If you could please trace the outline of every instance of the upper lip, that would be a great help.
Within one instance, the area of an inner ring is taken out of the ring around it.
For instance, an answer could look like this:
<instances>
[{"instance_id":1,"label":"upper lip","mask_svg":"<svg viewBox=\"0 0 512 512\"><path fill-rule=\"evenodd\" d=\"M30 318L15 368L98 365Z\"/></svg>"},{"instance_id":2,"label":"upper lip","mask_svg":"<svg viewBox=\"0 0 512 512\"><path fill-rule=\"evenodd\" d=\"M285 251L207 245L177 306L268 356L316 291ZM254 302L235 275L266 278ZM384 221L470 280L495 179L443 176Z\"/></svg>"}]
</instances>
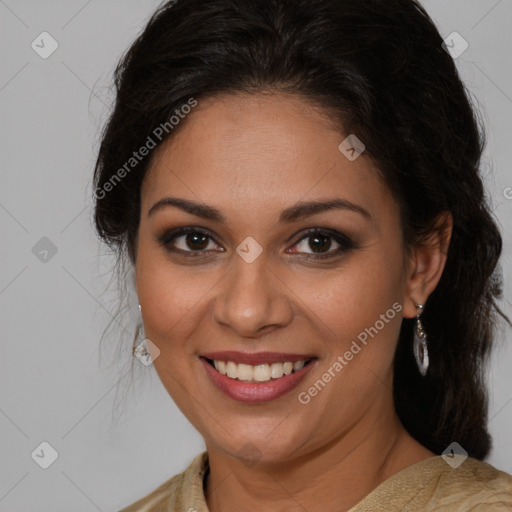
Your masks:
<instances>
[{"instance_id":1,"label":"upper lip","mask_svg":"<svg viewBox=\"0 0 512 512\"><path fill-rule=\"evenodd\" d=\"M203 353L202 356L208 359L223 361L231 361L237 363L252 365L269 364L278 362L280 363L301 361L316 358L316 356L309 354L297 354L273 352L265 352L251 353L235 351L220 351L216 352Z\"/></svg>"}]
</instances>

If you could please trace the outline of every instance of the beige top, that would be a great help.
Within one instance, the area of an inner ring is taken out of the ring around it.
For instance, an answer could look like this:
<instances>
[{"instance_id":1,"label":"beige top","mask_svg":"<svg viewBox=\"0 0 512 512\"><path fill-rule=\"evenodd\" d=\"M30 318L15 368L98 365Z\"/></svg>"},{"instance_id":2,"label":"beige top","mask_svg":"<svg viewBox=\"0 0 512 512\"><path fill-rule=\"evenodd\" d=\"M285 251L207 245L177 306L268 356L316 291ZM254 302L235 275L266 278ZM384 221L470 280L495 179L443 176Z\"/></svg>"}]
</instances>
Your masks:
<instances>
[{"instance_id":1,"label":"beige top","mask_svg":"<svg viewBox=\"0 0 512 512\"><path fill-rule=\"evenodd\" d=\"M435 456L412 465L391 476L347 512L411 512L415 511L428 512L440 511L487 512L512 511L512 476L495 468L489 464L469 457L457 467L453 468L440 456ZM203 480L206 472L209 468L207 451L194 458L186 470L167 481L145 497L118 512L208 512L207 506L203 490Z\"/></svg>"}]
</instances>

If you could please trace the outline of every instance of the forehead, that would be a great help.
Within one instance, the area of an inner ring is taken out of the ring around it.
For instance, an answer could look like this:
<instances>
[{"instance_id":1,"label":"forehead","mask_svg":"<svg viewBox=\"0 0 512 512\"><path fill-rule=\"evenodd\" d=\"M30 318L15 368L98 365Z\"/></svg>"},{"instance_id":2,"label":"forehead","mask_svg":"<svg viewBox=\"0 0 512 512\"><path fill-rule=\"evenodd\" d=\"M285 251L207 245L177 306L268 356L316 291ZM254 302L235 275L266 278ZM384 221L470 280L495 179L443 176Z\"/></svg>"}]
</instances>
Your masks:
<instances>
[{"instance_id":1,"label":"forehead","mask_svg":"<svg viewBox=\"0 0 512 512\"><path fill-rule=\"evenodd\" d=\"M179 196L214 206L230 215L253 215L256 221L263 214L279 211L297 202L321 198L338 197L359 203L371 212L390 207L391 195L370 160L363 154L354 160L349 160L338 146L348 135L334 125L324 112L301 97L279 94L265 95L234 95L204 100L185 118L176 134L161 146L154 156L142 186L142 210L147 212L154 202L166 195Z\"/></svg>"}]
</instances>

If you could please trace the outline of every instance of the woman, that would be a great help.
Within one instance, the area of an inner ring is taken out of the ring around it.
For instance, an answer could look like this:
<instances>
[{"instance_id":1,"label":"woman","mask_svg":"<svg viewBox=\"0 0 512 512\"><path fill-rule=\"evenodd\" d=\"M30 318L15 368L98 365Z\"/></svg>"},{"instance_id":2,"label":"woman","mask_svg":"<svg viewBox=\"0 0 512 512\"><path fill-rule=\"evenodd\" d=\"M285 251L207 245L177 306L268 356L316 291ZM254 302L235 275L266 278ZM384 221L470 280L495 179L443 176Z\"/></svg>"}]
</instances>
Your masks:
<instances>
[{"instance_id":1,"label":"woman","mask_svg":"<svg viewBox=\"0 0 512 512\"><path fill-rule=\"evenodd\" d=\"M512 477L482 461L490 451L484 369L492 345L501 290L496 271L502 240L485 202L478 168L484 142L463 85L434 25L422 7L413 0L266 0L180 0L162 5L124 57L116 70L117 102L103 136L95 173L96 225L99 235L134 266L136 288L145 334L134 344L135 354L153 364L168 393L205 440L206 449L184 471L122 511L131 511L338 510L511 510Z\"/></svg>"}]
</instances>

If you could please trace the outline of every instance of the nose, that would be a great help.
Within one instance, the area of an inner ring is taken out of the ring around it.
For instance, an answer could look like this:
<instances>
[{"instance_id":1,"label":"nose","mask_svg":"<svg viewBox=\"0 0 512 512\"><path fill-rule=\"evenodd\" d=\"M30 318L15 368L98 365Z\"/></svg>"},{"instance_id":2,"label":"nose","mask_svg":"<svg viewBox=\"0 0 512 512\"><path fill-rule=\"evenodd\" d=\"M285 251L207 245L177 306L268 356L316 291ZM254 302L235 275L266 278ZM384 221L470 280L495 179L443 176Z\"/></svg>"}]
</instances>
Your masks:
<instances>
[{"instance_id":1,"label":"nose","mask_svg":"<svg viewBox=\"0 0 512 512\"><path fill-rule=\"evenodd\" d=\"M214 319L220 324L233 330L238 336L250 338L259 336L278 327L284 327L292 321L293 315L293 310L289 299L291 292L282 278L276 265L272 269L264 252L254 261L249 263L236 254L232 266L220 284L219 294L216 298L213 310Z\"/></svg>"}]
</instances>

